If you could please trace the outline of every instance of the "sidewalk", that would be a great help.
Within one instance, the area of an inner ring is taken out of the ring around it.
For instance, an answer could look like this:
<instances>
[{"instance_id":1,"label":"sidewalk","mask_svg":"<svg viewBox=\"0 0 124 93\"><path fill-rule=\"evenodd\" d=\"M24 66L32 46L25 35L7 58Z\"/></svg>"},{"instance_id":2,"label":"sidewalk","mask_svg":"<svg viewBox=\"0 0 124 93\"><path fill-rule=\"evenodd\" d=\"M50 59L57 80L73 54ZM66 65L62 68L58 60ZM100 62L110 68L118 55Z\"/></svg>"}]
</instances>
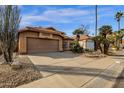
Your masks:
<instances>
[{"instance_id":1,"label":"sidewalk","mask_svg":"<svg viewBox=\"0 0 124 93\"><path fill-rule=\"evenodd\" d=\"M106 57L92 62L90 62L86 64L79 64L75 62L77 61L73 61L69 63L68 63L68 65L65 63L55 64L42 66L41 72L42 74L42 71L48 73L53 73L49 75L36 81L32 82L31 83L20 86L18 88L52 88L69 88L76 87L74 88L87 87L112 87L114 84L116 79L121 72L123 68L124 67L120 64L122 63L115 63L117 62L110 57ZM70 63L71 67L68 66ZM82 62L81 60L80 63Z\"/></svg>"}]
</instances>

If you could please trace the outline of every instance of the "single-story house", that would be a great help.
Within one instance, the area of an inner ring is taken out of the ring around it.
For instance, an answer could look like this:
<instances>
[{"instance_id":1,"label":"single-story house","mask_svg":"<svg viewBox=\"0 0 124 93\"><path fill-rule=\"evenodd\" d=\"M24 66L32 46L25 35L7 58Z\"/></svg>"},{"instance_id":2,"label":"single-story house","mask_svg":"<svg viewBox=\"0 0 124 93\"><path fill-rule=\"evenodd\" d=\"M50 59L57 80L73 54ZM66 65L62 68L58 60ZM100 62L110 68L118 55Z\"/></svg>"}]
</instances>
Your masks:
<instances>
[{"instance_id":1,"label":"single-story house","mask_svg":"<svg viewBox=\"0 0 124 93\"><path fill-rule=\"evenodd\" d=\"M85 35L79 35L79 41L80 47L81 47L85 49L93 49L94 51L94 42L91 36ZM77 36L75 34L72 38L76 40L77 40Z\"/></svg>"},{"instance_id":2,"label":"single-story house","mask_svg":"<svg viewBox=\"0 0 124 93\"><path fill-rule=\"evenodd\" d=\"M70 50L70 44L73 40L73 39L67 36L65 36L65 33L57 30L55 28L51 27L44 28L42 27L27 27L18 31L18 52L21 54L35 53L46 52L50 52L61 51Z\"/></svg>"},{"instance_id":3,"label":"single-story house","mask_svg":"<svg viewBox=\"0 0 124 93\"><path fill-rule=\"evenodd\" d=\"M124 50L124 38L121 42L121 46Z\"/></svg>"}]
</instances>

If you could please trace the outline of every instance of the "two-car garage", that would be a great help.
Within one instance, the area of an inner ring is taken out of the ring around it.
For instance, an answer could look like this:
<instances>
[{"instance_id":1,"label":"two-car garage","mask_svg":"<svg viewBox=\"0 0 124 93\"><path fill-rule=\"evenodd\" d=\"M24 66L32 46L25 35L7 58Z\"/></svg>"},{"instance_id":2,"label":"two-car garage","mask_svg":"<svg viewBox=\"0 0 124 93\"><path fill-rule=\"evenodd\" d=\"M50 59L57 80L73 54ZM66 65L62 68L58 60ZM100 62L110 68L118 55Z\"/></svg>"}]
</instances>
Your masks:
<instances>
[{"instance_id":1,"label":"two-car garage","mask_svg":"<svg viewBox=\"0 0 124 93\"><path fill-rule=\"evenodd\" d=\"M64 51L63 43L65 39L65 34L63 32L59 31L58 31L55 29L51 28L35 27L27 27L18 31L18 50L19 54L28 54L35 53L50 52L57 52ZM68 41L68 39L66 39L67 41ZM70 40L69 38L69 42Z\"/></svg>"},{"instance_id":2,"label":"two-car garage","mask_svg":"<svg viewBox=\"0 0 124 93\"><path fill-rule=\"evenodd\" d=\"M32 53L45 52L54 52L52 51L56 52L54 51L59 51L59 46L58 48L59 44L59 40L54 39L50 39L36 38L27 38L27 53Z\"/></svg>"}]
</instances>

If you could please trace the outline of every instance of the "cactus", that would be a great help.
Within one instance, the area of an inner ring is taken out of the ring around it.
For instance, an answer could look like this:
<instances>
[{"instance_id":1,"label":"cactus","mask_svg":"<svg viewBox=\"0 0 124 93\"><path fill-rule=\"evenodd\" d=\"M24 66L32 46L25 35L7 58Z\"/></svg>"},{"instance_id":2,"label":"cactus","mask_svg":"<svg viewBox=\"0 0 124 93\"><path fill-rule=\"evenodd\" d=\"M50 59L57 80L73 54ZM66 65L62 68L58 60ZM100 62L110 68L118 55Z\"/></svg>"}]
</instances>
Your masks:
<instances>
[{"instance_id":1,"label":"cactus","mask_svg":"<svg viewBox=\"0 0 124 93\"><path fill-rule=\"evenodd\" d=\"M2 51L2 53L4 56L5 61L7 64L11 64L13 61L13 53L16 47L17 41L16 43L17 39L17 31L19 28L20 21L21 19L20 15L20 11L18 7L19 6L4 5L6 6L0 6L0 47Z\"/></svg>"}]
</instances>

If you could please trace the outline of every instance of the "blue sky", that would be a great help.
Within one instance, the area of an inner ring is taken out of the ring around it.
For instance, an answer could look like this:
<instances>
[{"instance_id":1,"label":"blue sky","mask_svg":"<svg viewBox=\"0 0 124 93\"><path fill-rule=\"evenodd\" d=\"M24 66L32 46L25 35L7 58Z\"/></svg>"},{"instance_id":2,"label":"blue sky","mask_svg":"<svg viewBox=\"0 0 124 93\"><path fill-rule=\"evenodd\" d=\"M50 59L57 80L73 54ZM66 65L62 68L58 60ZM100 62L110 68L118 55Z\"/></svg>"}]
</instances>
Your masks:
<instances>
[{"instance_id":1,"label":"blue sky","mask_svg":"<svg viewBox=\"0 0 124 93\"><path fill-rule=\"evenodd\" d=\"M77 28L78 28L83 24L88 26L88 30L92 36L93 33L94 35L95 29L95 6L91 5L56 5L58 6L54 5L49 6L43 5L37 6L39 5L34 6L30 6L29 5L25 6L19 6L21 10L21 14L22 18L20 26L20 28L23 28L27 26L32 26L53 27L60 31L62 31L66 33L67 35L71 36L73 31ZM116 6L103 5L99 5L98 8L98 28L103 25L111 25L114 31L118 29L117 23L115 19L114 20L114 16L117 11L121 11L124 12L124 6L118 5L119 6L114 5ZM124 18L122 18L121 21L121 28L124 28Z\"/></svg>"}]
</instances>

